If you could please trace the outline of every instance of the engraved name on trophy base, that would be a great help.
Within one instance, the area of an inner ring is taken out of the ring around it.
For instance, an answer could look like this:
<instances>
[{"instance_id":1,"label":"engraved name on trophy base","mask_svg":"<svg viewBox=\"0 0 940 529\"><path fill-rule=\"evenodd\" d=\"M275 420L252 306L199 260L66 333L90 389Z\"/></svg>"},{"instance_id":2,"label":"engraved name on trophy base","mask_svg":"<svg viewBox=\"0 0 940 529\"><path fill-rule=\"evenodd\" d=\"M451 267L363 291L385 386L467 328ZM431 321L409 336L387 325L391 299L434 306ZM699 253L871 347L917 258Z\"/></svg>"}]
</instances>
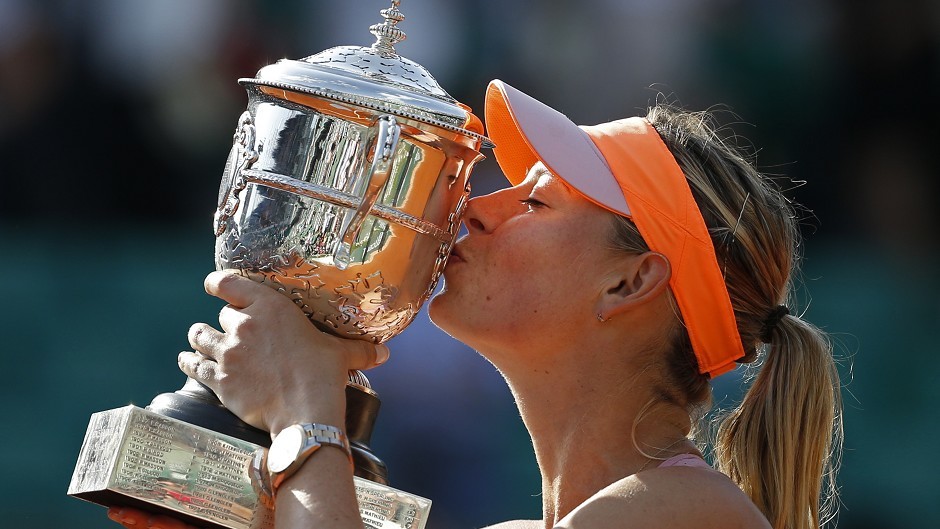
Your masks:
<instances>
[{"instance_id":1,"label":"engraved name on trophy base","mask_svg":"<svg viewBox=\"0 0 940 529\"><path fill-rule=\"evenodd\" d=\"M133 406L93 413L67 494L101 505L124 505L169 515L199 527L234 529L274 529L274 513L262 504L252 484L249 469L257 445ZM424 529L430 507L430 500L357 477L354 482L364 527L379 529Z\"/></svg>"}]
</instances>

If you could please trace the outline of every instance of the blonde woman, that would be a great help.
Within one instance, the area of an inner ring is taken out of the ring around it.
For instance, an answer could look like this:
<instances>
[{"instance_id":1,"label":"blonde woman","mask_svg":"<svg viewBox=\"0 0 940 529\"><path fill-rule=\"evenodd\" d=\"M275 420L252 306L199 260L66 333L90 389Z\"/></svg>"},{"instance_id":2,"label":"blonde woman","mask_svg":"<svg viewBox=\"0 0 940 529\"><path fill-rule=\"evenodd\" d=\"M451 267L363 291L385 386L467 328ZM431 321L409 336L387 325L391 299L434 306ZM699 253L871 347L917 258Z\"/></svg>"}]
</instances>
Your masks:
<instances>
[{"instance_id":1,"label":"blonde woman","mask_svg":"<svg viewBox=\"0 0 940 529\"><path fill-rule=\"evenodd\" d=\"M841 433L839 383L826 336L786 306L797 264L798 236L790 203L737 152L721 142L702 116L654 108L645 116L580 128L558 112L502 82L494 80L487 92L486 119L498 163L513 186L471 201L463 221L470 233L456 245L445 272L445 288L430 304L429 315L440 328L477 350L499 369L511 389L531 438L542 478L543 519L505 522L494 527L591 529L624 527L809 529L819 527L832 508L835 453ZM249 423L276 433L294 424L343 425L346 371L373 367L388 358L387 347L335 338L317 331L285 296L242 277L213 272L206 280L207 291L231 304L220 313L221 331L200 323L189 331L193 352L180 353L180 369L211 387L228 407ZM322 449L279 478L276 493L276 528L361 528L348 456L342 449ZM741 405L723 420L716 436L713 468L702 458L696 424L711 402L709 379L759 359L763 363ZM114 507L108 515L129 527L182 528L178 521Z\"/></svg>"}]
</instances>

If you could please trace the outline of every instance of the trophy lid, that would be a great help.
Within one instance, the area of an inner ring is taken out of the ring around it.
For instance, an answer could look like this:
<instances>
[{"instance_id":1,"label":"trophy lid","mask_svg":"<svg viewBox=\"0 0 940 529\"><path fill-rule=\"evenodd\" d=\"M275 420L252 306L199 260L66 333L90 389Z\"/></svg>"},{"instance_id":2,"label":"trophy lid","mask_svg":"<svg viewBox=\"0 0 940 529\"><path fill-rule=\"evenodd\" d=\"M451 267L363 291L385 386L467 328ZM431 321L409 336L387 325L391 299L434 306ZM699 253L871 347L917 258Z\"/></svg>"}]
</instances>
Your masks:
<instances>
[{"instance_id":1,"label":"trophy lid","mask_svg":"<svg viewBox=\"0 0 940 529\"><path fill-rule=\"evenodd\" d=\"M392 0L392 7L380 11L386 21L371 26L370 31L377 39L370 47L348 46L334 47L299 60L282 59L259 70L255 77L239 79L241 85L260 85L308 94L342 103L355 105L437 126L475 138L485 146L493 146L484 135L482 123L470 110L447 93L424 67L397 54L394 45L406 39L405 33L396 25L405 18L398 8L400 0Z\"/></svg>"}]
</instances>

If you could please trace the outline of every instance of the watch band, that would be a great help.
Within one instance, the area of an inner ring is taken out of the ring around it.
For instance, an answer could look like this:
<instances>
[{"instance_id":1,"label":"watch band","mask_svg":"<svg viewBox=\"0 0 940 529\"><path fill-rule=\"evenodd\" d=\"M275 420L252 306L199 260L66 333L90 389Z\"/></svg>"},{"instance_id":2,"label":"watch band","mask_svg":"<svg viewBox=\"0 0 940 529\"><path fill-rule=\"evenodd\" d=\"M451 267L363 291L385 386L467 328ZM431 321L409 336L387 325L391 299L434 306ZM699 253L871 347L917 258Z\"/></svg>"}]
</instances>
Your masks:
<instances>
[{"instance_id":1,"label":"watch band","mask_svg":"<svg viewBox=\"0 0 940 529\"><path fill-rule=\"evenodd\" d=\"M275 505L273 492L270 474L267 469L267 449L263 447L259 447L254 453L249 469L249 475L252 486L260 501L263 505L270 509L274 509Z\"/></svg>"},{"instance_id":2,"label":"watch band","mask_svg":"<svg viewBox=\"0 0 940 529\"><path fill-rule=\"evenodd\" d=\"M353 462L350 444L344 431L337 427L333 426L316 423L302 423L296 426L302 427L307 437L305 448L315 445L324 446L324 445L337 447L344 451L351 465ZM309 457L309 453L304 457Z\"/></svg>"}]
</instances>

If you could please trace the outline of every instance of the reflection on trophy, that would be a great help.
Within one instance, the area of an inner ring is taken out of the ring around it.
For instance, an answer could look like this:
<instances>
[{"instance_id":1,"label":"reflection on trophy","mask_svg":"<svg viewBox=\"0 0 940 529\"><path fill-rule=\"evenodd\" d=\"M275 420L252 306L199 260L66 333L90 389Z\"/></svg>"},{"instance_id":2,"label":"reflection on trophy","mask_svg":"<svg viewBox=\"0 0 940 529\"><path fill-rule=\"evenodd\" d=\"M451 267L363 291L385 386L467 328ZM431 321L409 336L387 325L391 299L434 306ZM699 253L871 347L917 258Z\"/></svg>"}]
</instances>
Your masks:
<instances>
[{"instance_id":1,"label":"reflection on trophy","mask_svg":"<svg viewBox=\"0 0 940 529\"><path fill-rule=\"evenodd\" d=\"M254 78L239 80L249 94L248 107L238 121L234 144L225 166L214 223L216 268L236 270L289 296L318 328L342 337L382 343L404 330L433 291L455 239L469 192L468 177L484 146L489 146L478 118L444 91L423 67L397 54L393 46L406 37L396 25L404 19L395 0L391 8L380 11L385 21L370 28L377 41L370 47L339 46L300 60L281 60L260 70ZM260 501L251 477L251 459L259 447L270 445L270 435L247 425L223 407L208 388L191 379L177 392L157 396L146 410L132 406L93 414L68 493L102 505L127 505L167 513L197 526L262 529L273 524L272 512ZM367 527L423 528L430 505L429 500L389 487L386 466L368 447L380 401L362 372L351 372L347 389L346 432L352 446L361 514Z\"/></svg>"}]
</instances>

